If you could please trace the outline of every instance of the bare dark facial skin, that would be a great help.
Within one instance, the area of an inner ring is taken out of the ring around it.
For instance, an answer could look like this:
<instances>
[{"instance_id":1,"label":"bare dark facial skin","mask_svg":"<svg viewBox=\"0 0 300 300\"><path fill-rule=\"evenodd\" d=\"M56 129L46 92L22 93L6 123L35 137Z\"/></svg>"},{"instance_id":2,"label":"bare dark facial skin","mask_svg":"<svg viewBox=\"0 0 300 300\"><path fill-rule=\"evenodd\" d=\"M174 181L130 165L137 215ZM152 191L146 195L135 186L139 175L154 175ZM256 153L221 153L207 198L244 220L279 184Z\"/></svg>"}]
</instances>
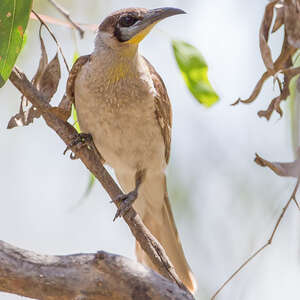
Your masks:
<instances>
[{"instance_id":1,"label":"bare dark facial skin","mask_svg":"<svg viewBox=\"0 0 300 300\"><path fill-rule=\"evenodd\" d=\"M137 14L133 13L127 13L122 15L121 15L119 19L116 24L114 34L118 41L123 42L127 41L127 39L125 39L122 36L120 29L123 28L127 28L134 25L137 22L143 18Z\"/></svg>"}]
</instances>

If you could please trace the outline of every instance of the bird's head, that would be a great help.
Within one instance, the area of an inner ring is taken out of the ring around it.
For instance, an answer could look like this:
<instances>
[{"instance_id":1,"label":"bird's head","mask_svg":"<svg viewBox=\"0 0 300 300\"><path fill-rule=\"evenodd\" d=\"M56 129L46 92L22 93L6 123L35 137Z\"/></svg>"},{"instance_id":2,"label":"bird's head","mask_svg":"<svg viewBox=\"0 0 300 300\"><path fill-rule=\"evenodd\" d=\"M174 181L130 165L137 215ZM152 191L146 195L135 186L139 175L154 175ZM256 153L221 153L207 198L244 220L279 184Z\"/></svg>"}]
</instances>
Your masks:
<instances>
[{"instance_id":1,"label":"bird's head","mask_svg":"<svg viewBox=\"0 0 300 300\"><path fill-rule=\"evenodd\" d=\"M130 8L117 11L106 17L99 27L96 42L100 39L108 46L112 48L124 47L129 48L136 48L137 46L158 22L168 17L179 14L184 14L185 12L180 9L169 7L164 8L150 9L150 10L142 8Z\"/></svg>"}]
</instances>

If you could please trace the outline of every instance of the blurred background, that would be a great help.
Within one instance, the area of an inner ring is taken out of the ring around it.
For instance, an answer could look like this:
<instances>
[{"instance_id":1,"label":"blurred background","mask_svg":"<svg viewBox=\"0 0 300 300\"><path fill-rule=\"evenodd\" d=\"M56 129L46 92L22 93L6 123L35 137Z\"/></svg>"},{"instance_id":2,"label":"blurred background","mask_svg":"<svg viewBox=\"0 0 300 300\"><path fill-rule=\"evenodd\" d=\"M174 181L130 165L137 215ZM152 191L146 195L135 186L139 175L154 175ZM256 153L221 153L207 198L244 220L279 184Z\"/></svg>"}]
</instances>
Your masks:
<instances>
[{"instance_id":1,"label":"blurred background","mask_svg":"<svg viewBox=\"0 0 300 300\"><path fill-rule=\"evenodd\" d=\"M258 31L267 1L209 0L172 1L156 0L85 0L60 0L77 22L97 24L113 10L133 6L152 8L164 6L174 6L186 10L189 14L171 18L159 24L141 45L140 50L151 62L164 79L173 107L173 127L171 159L167 173L169 190L177 225L186 255L198 281L197 299L209 299L218 288L246 258L267 241L280 214L293 189L296 180L277 177L269 170L258 166L253 162L255 151L270 161L293 161L293 154L288 102L282 105L285 112L283 119L274 114L269 122L258 118L256 112L267 107L270 99L277 95L272 86L272 80L268 81L258 99L251 105L230 106L238 97L247 98L264 70L259 50ZM96 183L90 195L81 201L89 181L89 173L80 161L72 161L62 154L65 146L55 133L49 130L42 119L36 120L32 126L7 130L7 122L19 109L20 95L9 82L0 91L1 106L0 115L1 152L0 159L1 173L0 239L19 247L45 254L67 254L103 250L134 258L134 240L123 220L112 223L115 209L100 184ZM300 272L299 249L299 213L292 202L272 244L231 281L216 299L273 299L300 299L299 281ZM187 89L175 62L170 43L172 38L181 39L194 45L202 52L209 66L209 77L221 100L209 109L202 106L194 99ZM89 54L93 48L94 32L87 32L83 41L72 30L59 26L51 25L70 64L77 46L80 55ZM38 38L38 22L31 20L28 27L28 41L16 64L31 78L38 65L40 50ZM34 5L37 12L63 19L46 0L36 0ZM279 53L282 37L281 30L270 40L274 57ZM55 53L55 45L44 30L44 35L50 60ZM62 65L64 71L59 90L54 99L55 104L59 101L64 91L67 73ZM22 299L15 295L0 294L0 299Z\"/></svg>"}]
</instances>

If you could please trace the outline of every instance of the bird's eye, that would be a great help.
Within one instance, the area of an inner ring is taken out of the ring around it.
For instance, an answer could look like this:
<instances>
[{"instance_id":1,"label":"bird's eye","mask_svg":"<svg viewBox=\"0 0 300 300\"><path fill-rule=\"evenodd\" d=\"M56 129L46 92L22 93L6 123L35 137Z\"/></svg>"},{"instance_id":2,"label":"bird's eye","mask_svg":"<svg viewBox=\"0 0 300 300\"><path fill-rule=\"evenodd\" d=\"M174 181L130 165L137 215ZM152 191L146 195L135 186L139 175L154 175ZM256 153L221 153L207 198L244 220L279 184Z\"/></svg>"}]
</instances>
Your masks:
<instances>
[{"instance_id":1,"label":"bird's eye","mask_svg":"<svg viewBox=\"0 0 300 300\"><path fill-rule=\"evenodd\" d=\"M131 15L128 15L121 17L119 21L119 25L122 27L129 27L136 23L138 20L137 18Z\"/></svg>"}]
</instances>

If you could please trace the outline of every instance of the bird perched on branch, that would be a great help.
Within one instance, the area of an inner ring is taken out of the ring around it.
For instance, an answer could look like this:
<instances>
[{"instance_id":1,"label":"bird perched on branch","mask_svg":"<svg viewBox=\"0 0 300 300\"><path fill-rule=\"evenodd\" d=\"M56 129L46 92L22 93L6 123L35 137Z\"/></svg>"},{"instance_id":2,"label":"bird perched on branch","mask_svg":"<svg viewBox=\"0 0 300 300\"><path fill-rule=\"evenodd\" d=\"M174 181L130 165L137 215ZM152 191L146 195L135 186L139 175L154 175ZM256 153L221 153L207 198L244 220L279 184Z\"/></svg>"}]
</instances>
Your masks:
<instances>
[{"instance_id":1,"label":"bird perched on branch","mask_svg":"<svg viewBox=\"0 0 300 300\"><path fill-rule=\"evenodd\" d=\"M185 12L175 8L161 8L149 10L140 8L130 8L118 11L110 15L100 24L95 41L95 48L91 55L80 57L74 65L70 74L67 86L67 91L74 99L80 127L83 132L91 134L95 145L105 162L113 168L120 184L126 195L117 199L123 202L116 216L123 215L131 204L142 219L145 225L163 246L179 277L190 291L194 292L196 288L195 280L186 260L177 231L169 202L166 184L165 169L170 157L171 128L172 122L171 107L166 88L161 78L150 63L138 52L138 45L143 39L158 22L168 17ZM139 261L154 269L155 267L140 246L136 243L136 254Z\"/></svg>"}]
</instances>

